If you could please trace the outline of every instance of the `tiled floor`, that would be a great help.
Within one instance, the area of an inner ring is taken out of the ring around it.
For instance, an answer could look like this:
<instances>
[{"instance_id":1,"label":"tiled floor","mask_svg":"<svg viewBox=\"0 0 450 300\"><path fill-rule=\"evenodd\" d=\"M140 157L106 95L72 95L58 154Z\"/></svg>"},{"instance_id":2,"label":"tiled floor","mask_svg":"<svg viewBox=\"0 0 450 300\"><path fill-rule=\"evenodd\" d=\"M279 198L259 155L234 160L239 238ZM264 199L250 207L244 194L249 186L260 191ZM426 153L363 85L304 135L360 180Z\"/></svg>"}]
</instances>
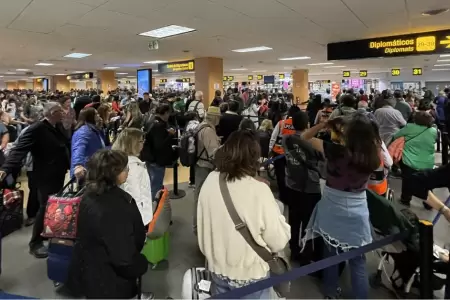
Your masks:
<instances>
[{"instance_id":1,"label":"tiled floor","mask_svg":"<svg viewBox=\"0 0 450 300\"><path fill-rule=\"evenodd\" d=\"M184 272L192 266L202 266L204 261L198 249L196 239L191 231L193 204L193 190L187 188L186 183L179 185L188 193L185 198L173 201L173 225L171 229L171 249L168 262L160 265L156 269L148 271L143 280L143 289L147 291L153 291L158 298L172 297L178 299L181 295L181 283ZM52 282L46 277L46 260L38 260L28 254L28 242L31 229L25 228L3 239L2 268L2 274L0 278L0 288L9 293L42 298L62 298L63 296L55 292ZM303 277L292 283L292 292L290 298L322 298L319 288L319 282L309 277ZM449 223L442 217L435 228L435 241L439 244L450 241L449 234ZM412 204L412 210L418 214L420 218L432 219L435 214L423 210L419 202L414 200ZM371 290L371 298L393 298L392 294L383 289ZM378 259L374 253L367 254L369 274L375 270ZM343 286L346 291L350 289L348 274L343 275ZM395 179L390 183L395 191L400 191L400 181ZM438 190L437 195L444 199L449 193L445 190Z\"/></svg>"}]
</instances>

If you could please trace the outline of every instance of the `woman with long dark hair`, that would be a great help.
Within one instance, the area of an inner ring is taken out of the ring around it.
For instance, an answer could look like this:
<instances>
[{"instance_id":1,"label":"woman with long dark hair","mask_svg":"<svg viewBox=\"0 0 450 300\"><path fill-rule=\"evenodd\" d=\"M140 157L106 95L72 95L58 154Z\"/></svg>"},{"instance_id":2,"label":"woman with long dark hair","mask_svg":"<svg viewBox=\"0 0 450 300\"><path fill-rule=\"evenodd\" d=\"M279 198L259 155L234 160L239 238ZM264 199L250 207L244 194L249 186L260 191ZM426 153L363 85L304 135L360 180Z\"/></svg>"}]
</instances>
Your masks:
<instances>
[{"instance_id":1,"label":"woman with long dark hair","mask_svg":"<svg viewBox=\"0 0 450 300\"><path fill-rule=\"evenodd\" d=\"M350 118L338 118L328 121L328 125L331 129L332 142L325 142L314 137L326 124L317 125L303 133L302 138L310 140L313 147L324 154L327 159L326 183L321 199L315 208L307 227L304 241L321 236L325 243L324 252L325 257L331 256L337 253L357 248L372 242L371 230L366 195L366 190L370 175L379 167L381 154L381 140L372 121L364 114L356 113ZM353 293L355 298L364 299L368 298L368 277L367 277L365 256L361 255L349 260ZM337 264L324 270L324 287L325 297L334 298L341 292L338 286L339 277Z\"/></svg>"}]
</instances>

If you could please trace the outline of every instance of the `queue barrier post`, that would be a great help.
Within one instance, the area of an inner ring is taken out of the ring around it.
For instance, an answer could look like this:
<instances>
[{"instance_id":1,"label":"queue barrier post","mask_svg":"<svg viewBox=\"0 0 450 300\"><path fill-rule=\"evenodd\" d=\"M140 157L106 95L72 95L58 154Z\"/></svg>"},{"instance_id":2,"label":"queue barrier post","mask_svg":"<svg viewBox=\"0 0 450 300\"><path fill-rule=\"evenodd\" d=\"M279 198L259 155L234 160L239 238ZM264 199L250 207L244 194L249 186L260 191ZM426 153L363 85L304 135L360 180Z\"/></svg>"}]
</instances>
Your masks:
<instances>
[{"instance_id":1,"label":"queue barrier post","mask_svg":"<svg viewBox=\"0 0 450 300\"><path fill-rule=\"evenodd\" d=\"M444 299L450 299L450 260L449 260L446 265L446 273L445 288Z\"/></svg>"},{"instance_id":2,"label":"queue barrier post","mask_svg":"<svg viewBox=\"0 0 450 300\"><path fill-rule=\"evenodd\" d=\"M433 297L433 257L433 223L422 219L419 223L420 247L419 268L420 266L420 299L432 299Z\"/></svg>"},{"instance_id":3,"label":"queue barrier post","mask_svg":"<svg viewBox=\"0 0 450 300\"><path fill-rule=\"evenodd\" d=\"M185 197L186 196L186 192L178 187L178 168L179 164L177 160L173 162L173 189L169 191L169 198L172 199L180 199ZM178 150L178 148L177 146L173 146L174 148Z\"/></svg>"},{"instance_id":4,"label":"queue barrier post","mask_svg":"<svg viewBox=\"0 0 450 300\"><path fill-rule=\"evenodd\" d=\"M444 126L444 128L442 132L441 133L441 143L442 147L441 151L442 159L442 165L444 165L448 164L449 159L448 152L449 149L448 134L446 126Z\"/></svg>"}]
</instances>

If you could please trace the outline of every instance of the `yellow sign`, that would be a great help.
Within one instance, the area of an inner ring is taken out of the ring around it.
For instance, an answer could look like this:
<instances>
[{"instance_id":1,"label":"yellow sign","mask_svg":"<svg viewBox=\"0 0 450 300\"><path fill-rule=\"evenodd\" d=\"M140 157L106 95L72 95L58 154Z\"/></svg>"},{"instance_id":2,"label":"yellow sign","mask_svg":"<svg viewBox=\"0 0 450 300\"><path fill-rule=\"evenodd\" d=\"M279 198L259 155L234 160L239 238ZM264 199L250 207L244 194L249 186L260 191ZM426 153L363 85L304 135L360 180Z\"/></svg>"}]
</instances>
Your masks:
<instances>
[{"instance_id":1,"label":"yellow sign","mask_svg":"<svg viewBox=\"0 0 450 300\"><path fill-rule=\"evenodd\" d=\"M359 75L361 77L367 77L368 75L368 74L367 70L360 70Z\"/></svg>"},{"instance_id":2,"label":"yellow sign","mask_svg":"<svg viewBox=\"0 0 450 300\"><path fill-rule=\"evenodd\" d=\"M158 65L158 69L159 73L170 73L175 72L194 71L195 69L195 63L192 59L191 61L181 61L168 63L160 64Z\"/></svg>"},{"instance_id":3,"label":"yellow sign","mask_svg":"<svg viewBox=\"0 0 450 300\"><path fill-rule=\"evenodd\" d=\"M189 83L190 82L190 78L182 78L182 82L188 82Z\"/></svg>"},{"instance_id":4,"label":"yellow sign","mask_svg":"<svg viewBox=\"0 0 450 300\"><path fill-rule=\"evenodd\" d=\"M234 80L234 76L227 76L227 81L233 81Z\"/></svg>"},{"instance_id":5,"label":"yellow sign","mask_svg":"<svg viewBox=\"0 0 450 300\"><path fill-rule=\"evenodd\" d=\"M248 80L253 80L253 75L248 75Z\"/></svg>"},{"instance_id":6,"label":"yellow sign","mask_svg":"<svg viewBox=\"0 0 450 300\"><path fill-rule=\"evenodd\" d=\"M441 46L442 45L446 45L445 49L446 48L450 48L450 36L446 36L446 38L440 41Z\"/></svg>"},{"instance_id":7,"label":"yellow sign","mask_svg":"<svg viewBox=\"0 0 450 300\"><path fill-rule=\"evenodd\" d=\"M227 78L227 76L223 76L223 81L227 81L228 76Z\"/></svg>"},{"instance_id":8,"label":"yellow sign","mask_svg":"<svg viewBox=\"0 0 450 300\"><path fill-rule=\"evenodd\" d=\"M160 79L160 83L167 83L167 79Z\"/></svg>"},{"instance_id":9,"label":"yellow sign","mask_svg":"<svg viewBox=\"0 0 450 300\"><path fill-rule=\"evenodd\" d=\"M394 76L400 76L401 71L399 70L401 69L391 69L391 75Z\"/></svg>"},{"instance_id":10,"label":"yellow sign","mask_svg":"<svg viewBox=\"0 0 450 300\"><path fill-rule=\"evenodd\" d=\"M263 75L257 75L257 80L263 80Z\"/></svg>"},{"instance_id":11,"label":"yellow sign","mask_svg":"<svg viewBox=\"0 0 450 300\"><path fill-rule=\"evenodd\" d=\"M424 36L415 38L404 39L397 39L385 41L373 41L369 42L369 49L383 49L384 54L403 53L408 53L416 51L419 52L427 52L436 50L436 36Z\"/></svg>"},{"instance_id":12,"label":"yellow sign","mask_svg":"<svg viewBox=\"0 0 450 300\"><path fill-rule=\"evenodd\" d=\"M343 77L350 77L351 76L351 72L349 71L343 71Z\"/></svg>"},{"instance_id":13,"label":"yellow sign","mask_svg":"<svg viewBox=\"0 0 450 300\"><path fill-rule=\"evenodd\" d=\"M423 52L434 51L436 48L436 37L434 36L427 36L423 37L418 37L416 40L416 48L418 52Z\"/></svg>"},{"instance_id":14,"label":"yellow sign","mask_svg":"<svg viewBox=\"0 0 450 300\"><path fill-rule=\"evenodd\" d=\"M285 74L279 74L279 79L285 79Z\"/></svg>"},{"instance_id":15,"label":"yellow sign","mask_svg":"<svg viewBox=\"0 0 450 300\"><path fill-rule=\"evenodd\" d=\"M422 75L422 68L413 68L413 74L414 76L418 76Z\"/></svg>"}]
</instances>

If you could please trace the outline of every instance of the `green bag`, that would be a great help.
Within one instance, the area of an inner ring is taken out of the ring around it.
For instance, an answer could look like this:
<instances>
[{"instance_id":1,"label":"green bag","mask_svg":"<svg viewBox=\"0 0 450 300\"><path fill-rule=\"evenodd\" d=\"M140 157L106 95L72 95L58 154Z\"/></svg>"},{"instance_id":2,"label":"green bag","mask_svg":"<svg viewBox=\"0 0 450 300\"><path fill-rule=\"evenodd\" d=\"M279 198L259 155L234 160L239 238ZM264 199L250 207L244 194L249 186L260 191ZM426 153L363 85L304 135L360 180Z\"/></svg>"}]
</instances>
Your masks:
<instances>
[{"instance_id":1,"label":"green bag","mask_svg":"<svg viewBox=\"0 0 450 300\"><path fill-rule=\"evenodd\" d=\"M147 261L152 264L155 265L168 258L170 242L169 234L168 230L162 237L154 240L147 239L144 246L142 250L142 254L146 257Z\"/></svg>"}]
</instances>

